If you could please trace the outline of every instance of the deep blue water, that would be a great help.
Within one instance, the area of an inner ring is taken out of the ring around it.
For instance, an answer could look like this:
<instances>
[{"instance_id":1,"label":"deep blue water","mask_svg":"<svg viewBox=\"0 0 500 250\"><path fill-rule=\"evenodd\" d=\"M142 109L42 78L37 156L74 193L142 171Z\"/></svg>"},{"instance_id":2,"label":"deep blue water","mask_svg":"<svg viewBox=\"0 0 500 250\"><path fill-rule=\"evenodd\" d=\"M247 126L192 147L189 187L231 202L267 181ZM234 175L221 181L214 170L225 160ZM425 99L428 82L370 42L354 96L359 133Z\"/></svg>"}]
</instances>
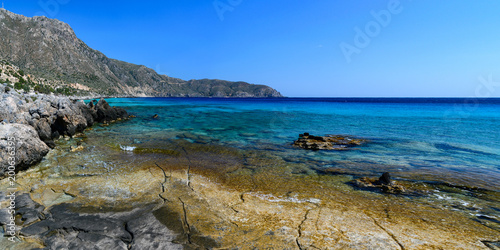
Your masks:
<instances>
[{"instance_id":1,"label":"deep blue water","mask_svg":"<svg viewBox=\"0 0 500 250\"><path fill-rule=\"evenodd\" d=\"M113 129L128 139L120 143L130 147L138 146L148 138L177 138L184 139L197 143L211 143L245 149L254 149L271 151L286 160L315 164L326 167L348 162L378 164L378 171L383 171L384 166L399 166L405 169L413 169L426 168L475 173L495 179L500 179L500 99L426 98L302 98L256 99L194 98L118 98L107 100L112 105L120 106L137 117L128 122L117 125ZM330 151L312 152L294 148L290 145L303 132L308 132L314 135L345 134L370 139L371 143L351 151ZM158 120L151 117L155 114L159 114ZM492 184L500 189L499 184Z\"/></svg>"}]
</instances>

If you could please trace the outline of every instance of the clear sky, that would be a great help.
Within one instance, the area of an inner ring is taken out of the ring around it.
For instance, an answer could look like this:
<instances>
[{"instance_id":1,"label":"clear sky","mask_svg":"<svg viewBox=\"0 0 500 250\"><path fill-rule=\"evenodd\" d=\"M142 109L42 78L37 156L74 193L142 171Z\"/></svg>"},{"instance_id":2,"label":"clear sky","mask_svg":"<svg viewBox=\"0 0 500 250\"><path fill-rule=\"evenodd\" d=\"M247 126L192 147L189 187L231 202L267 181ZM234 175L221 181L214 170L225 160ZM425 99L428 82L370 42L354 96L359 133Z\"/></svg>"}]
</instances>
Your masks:
<instances>
[{"instance_id":1,"label":"clear sky","mask_svg":"<svg viewBox=\"0 0 500 250\"><path fill-rule=\"evenodd\" d=\"M158 1L34 0L3 0L6 9L25 16L43 15L69 23L83 42L112 58L148 66L163 74L184 79L210 78L264 84L274 87L286 96L313 97L500 97L500 0L471 0L449 1L423 0L301 0L168 0Z\"/></svg>"}]
</instances>

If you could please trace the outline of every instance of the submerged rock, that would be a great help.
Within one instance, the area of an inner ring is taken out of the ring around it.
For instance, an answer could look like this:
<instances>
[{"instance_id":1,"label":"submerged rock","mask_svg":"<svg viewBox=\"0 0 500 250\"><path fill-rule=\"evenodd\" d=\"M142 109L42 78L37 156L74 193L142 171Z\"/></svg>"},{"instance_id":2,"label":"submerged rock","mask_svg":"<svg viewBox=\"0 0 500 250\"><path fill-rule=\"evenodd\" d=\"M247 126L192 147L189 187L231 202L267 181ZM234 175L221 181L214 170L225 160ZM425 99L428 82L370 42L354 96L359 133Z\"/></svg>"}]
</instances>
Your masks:
<instances>
[{"instance_id":1,"label":"submerged rock","mask_svg":"<svg viewBox=\"0 0 500 250\"><path fill-rule=\"evenodd\" d=\"M364 144L367 140L363 139L355 138L349 136L339 135L315 136L309 134L309 133L299 134L299 139L295 141L293 145L304 149L317 150L346 150L346 149Z\"/></svg>"},{"instance_id":2,"label":"submerged rock","mask_svg":"<svg viewBox=\"0 0 500 250\"><path fill-rule=\"evenodd\" d=\"M350 183L355 186L360 188L377 189L385 193L396 194L401 194L406 192L406 191L405 187L391 180L390 173L386 172L379 178L374 178L364 177L351 181Z\"/></svg>"}]
</instances>

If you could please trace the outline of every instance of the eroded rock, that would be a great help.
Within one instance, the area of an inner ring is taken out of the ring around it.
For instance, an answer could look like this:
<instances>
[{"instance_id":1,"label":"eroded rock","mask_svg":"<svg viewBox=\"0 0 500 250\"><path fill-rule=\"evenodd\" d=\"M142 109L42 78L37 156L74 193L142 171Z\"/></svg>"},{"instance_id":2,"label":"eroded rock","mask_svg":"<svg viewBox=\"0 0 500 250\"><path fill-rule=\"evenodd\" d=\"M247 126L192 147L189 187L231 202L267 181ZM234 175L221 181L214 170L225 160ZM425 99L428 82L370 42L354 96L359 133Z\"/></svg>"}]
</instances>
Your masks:
<instances>
[{"instance_id":1,"label":"eroded rock","mask_svg":"<svg viewBox=\"0 0 500 250\"><path fill-rule=\"evenodd\" d=\"M115 120L119 118L127 118L128 116L127 112L124 109L116 107L111 107L102 97L97 104L96 103L95 107L97 114L97 121L100 122L110 121Z\"/></svg>"},{"instance_id":2,"label":"eroded rock","mask_svg":"<svg viewBox=\"0 0 500 250\"><path fill-rule=\"evenodd\" d=\"M0 176L3 176L9 169L11 161L10 162L9 157L16 156L14 161L15 165L15 172L25 169L39 162L48 153L50 149L44 142L40 140L36 131L31 126L20 124L0 124Z\"/></svg>"},{"instance_id":3,"label":"eroded rock","mask_svg":"<svg viewBox=\"0 0 500 250\"><path fill-rule=\"evenodd\" d=\"M304 149L317 150L345 150L349 148L361 145L367 142L367 140L348 136L340 135L315 136L308 133L304 133L299 135L299 139L295 141L293 145Z\"/></svg>"},{"instance_id":4,"label":"eroded rock","mask_svg":"<svg viewBox=\"0 0 500 250\"><path fill-rule=\"evenodd\" d=\"M378 189L384 193L397 194L401 194L407 192L404 186L397 183L391 180L390 173L386 172L385 171L379 179L375 178L364 177L351 181L350 183L359 188Z\"/></svg>"}]
</instances>

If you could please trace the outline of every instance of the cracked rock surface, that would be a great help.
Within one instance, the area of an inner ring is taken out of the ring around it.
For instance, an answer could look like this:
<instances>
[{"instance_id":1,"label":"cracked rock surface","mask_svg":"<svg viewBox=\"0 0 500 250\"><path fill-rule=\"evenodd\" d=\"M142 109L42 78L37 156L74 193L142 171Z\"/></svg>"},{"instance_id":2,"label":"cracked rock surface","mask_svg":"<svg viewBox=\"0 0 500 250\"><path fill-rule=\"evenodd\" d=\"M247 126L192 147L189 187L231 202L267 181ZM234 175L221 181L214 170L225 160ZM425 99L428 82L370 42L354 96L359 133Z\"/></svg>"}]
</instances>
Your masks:
<instances>
[{"instance_id":1,"label":"cracked rock surface","mask_svg":"<svg viewBox=\"0 0 500 250\"><path fill-rule=\"evenodd\" d=\"M86 150L75 152L68 151L73 142L69 141L49 153L47 161L17 175L19 195L18 225L21 227L17 243L12 244L2 239L7 249L87 249L155 249L450 249L495 249L500 241L500 232L461 213L401 195L395 195L354 189L349 183L353 178L320 174L295 174L294 166L267 155L244 153L211 145L203 146L180 142L174 147L160 150L126 152L88 140ZM90 152L90 147L106 157L105 162ZM6 179L0 182L1 191L7 187ZM93 163L86 166L83 159ZM7 204L2 200L1 208ZM4 225L5 217L0 216Z\"/></svg>"}]
</instances>

